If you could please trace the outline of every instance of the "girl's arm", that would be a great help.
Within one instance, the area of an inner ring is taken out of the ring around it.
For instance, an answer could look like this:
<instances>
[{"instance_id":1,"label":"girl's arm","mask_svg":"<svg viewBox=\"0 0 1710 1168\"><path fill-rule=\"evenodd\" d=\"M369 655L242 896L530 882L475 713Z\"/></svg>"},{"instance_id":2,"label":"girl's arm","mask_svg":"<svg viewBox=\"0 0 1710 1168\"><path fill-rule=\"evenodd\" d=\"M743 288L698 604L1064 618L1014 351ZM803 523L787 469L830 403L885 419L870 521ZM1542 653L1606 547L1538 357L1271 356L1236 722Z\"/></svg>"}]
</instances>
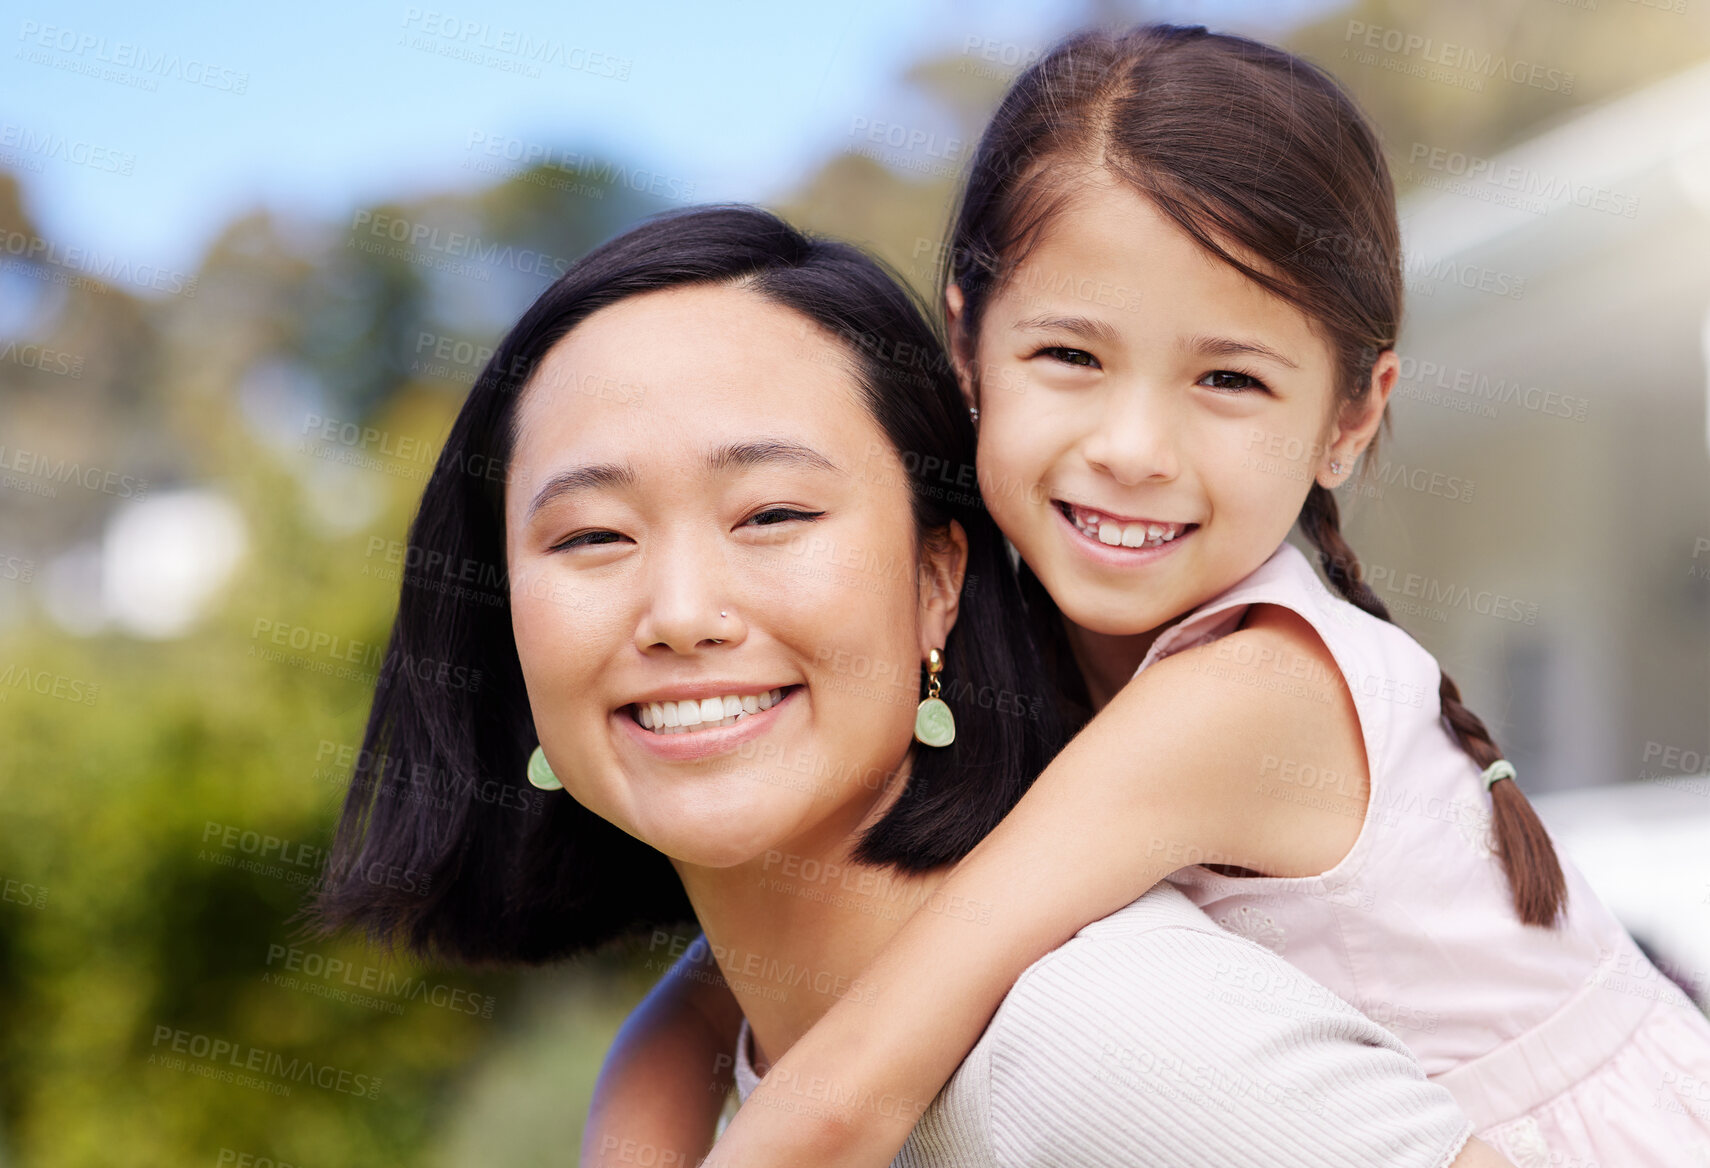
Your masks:
<instances>
[{"instance_id":1,"label":"girl's arm","mask_svg":"<svg viewBox=\"0 0 1710 1168\"><path fill-rule=\"evenodd\" d=\"M957 1068L1022 970L1084 926L1121 908L1178 868L1203 863L1236 865L1270 875L1312 876L1339 862L1359 832L1366 803L1366 758L1357 715L1334 658L1304 619L1283 608L1255 605L1245 627L1209 644L1166 657L1129 682L1044 771L1003 822L947 875L938 904L982 906L980 913L916 912L861 977L876 993L842 999L776 1063L727 1129L708 1161L709 1168L884 1167L899 1150L922 1111ZM1336 786L1299 784L1302 774L1339 776Z\"/></svg>"},{"instance_id":2,"label":"girl's arm","mask_svg":"<svg viewBox=\"0 0 1710 1168\"><path fill-rule=\"evenodd\" d=\"M717 1121L732 1085L731 1067L742 1013L708 953L702 935L665 975L624 1022L603 1064L582 1138L582 1168L632 1168L636 1165L684 1168L699 1164L713 1140Z\"/></svg>"}]
</instances>

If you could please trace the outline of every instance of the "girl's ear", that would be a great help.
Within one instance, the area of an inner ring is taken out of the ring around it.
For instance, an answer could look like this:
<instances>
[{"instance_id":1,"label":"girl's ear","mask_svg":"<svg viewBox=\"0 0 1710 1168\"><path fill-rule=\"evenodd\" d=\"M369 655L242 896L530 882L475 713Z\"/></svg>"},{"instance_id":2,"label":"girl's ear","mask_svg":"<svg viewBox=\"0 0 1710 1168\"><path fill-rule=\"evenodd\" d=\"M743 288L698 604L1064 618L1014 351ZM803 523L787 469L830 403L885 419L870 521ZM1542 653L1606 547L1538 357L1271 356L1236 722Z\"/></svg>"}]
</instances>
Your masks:
<instances>
[{"instance_id":1,"label":"girl's ear","mask_svg":"<svg viewBox=\"0 0 1710 1168\"><path fill-rule=\"evenodd\" d=\"M1359 401L1343 407L1330 433L1315 481L1332 491L1351 474L1355 463L1376 435L1385 415L1386 406L1398 376L1399 360L1393 349L1386 349L1379 354L1374 364L1366 392ZM1330 470L1331 462L1338 464L1339 470Z\"/></svg>"},{"instance_id":2,"label":"girl's ear","mask_svg":"<svg viewBox=\"0 0 1710 1168\"><path fill-rule=\"evenodd\" d=\"M973 376L974 343L965 326L965 299L960 286L953 282L946 286L945 299L950 355L966 404L977 409L979 404L976 380Z\"/></svg>"}]
</instances>

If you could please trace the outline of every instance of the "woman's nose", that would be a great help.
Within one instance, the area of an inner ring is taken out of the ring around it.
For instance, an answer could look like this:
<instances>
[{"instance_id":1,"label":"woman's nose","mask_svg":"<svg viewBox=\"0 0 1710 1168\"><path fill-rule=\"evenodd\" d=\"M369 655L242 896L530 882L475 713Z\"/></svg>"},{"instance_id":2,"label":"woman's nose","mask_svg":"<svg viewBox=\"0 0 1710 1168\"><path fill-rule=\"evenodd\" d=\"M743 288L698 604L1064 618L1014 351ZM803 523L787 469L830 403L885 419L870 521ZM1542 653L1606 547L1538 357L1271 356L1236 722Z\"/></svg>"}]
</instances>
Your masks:
<instances>
[{"instance_id":1,"label":"woman's nose","mask_svg":"<svg viewBox=\"0 0 1710 1168\"><path fill-rule=\"evenodd\" d=\"M636 646L645 653L661 646L677 653L691 653L711 647L739 645L747 635L739 598L733 595L732 575L726 554L710 540L696 538L654 543L644 577L645 600L638 617L635 632Z\"/></svg>"}]
</instances>

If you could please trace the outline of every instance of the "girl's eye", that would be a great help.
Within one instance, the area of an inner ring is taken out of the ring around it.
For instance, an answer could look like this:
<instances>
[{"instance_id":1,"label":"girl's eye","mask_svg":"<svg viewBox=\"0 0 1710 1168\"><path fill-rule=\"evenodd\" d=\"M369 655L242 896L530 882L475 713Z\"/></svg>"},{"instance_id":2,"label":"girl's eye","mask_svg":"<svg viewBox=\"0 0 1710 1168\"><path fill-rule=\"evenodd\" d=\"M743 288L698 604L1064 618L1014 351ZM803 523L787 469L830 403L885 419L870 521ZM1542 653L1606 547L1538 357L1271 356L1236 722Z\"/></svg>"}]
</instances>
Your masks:
<instances>
[{"instance_id":1,"label":"girl's eye","mask_svg":"<svg viewBox=\"0 0 1710 1168\"><path fill-rule=\"evenodd\" d=\"M1237 393L1249 390L1257 390L1261 392L1269 392L1265 384L1251 375L1229 370L1215 370L1204 375L1197 384L1232 393Z\"/></svg>"},{"instance_id":2,"label":"girl's eye","mask_svg":"<svg viewBox=\"0 0 1710 1168\"><path fill-rule=\"evenodd\" d=\"M1098 368L1097 359L1087 351L1065 346L1048 346L1038 351L1035 356L1047 356L1062 363L1081 367Z\"/></svg>"},{"instance_id":3,"label":"girl's eye","mask_svg":"<svg viewBox=\"0 0 1710 1168\"><path fill-rule=\"evenodd\" d=\"M558 551L577 547L602 546L625 538L618 533L607 530L596 530L577 534L551 547L549 551Z\"/></svg>"},{"instance_id":4,"label":"girl's eye","mask_svg":"<svg viewBox=\"0 0 1710 1168\"><path fill-rule=\"evenodd\" d=\"M811 512L785 507L774 507L759 512L750 518L749 522L759 526L770 526L794 520L814 520L823 515L823 511Z\"/></svg>"}]
</instances>

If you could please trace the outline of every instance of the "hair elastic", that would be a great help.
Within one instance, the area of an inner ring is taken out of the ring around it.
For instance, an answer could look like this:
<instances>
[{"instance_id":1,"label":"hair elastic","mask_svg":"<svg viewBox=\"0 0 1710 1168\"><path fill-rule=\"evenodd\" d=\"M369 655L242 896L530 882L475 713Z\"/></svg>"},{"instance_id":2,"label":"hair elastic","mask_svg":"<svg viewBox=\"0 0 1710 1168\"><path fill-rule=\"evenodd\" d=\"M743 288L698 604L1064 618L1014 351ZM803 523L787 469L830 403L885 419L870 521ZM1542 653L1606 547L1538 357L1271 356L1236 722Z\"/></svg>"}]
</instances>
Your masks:
<instances>
[{"instance_id":1,"label":"hair elastic","mask_svg":"<svg viewBox=\"0 0 1710 1168\"><path fill-rule=\"evenodd\" d=\"M1504 779L1516 780L1516 770L1506 759L1499 759L1483 770L1484 789L1489 790L1495 782Z\"/></svg>"}]
</instances>

